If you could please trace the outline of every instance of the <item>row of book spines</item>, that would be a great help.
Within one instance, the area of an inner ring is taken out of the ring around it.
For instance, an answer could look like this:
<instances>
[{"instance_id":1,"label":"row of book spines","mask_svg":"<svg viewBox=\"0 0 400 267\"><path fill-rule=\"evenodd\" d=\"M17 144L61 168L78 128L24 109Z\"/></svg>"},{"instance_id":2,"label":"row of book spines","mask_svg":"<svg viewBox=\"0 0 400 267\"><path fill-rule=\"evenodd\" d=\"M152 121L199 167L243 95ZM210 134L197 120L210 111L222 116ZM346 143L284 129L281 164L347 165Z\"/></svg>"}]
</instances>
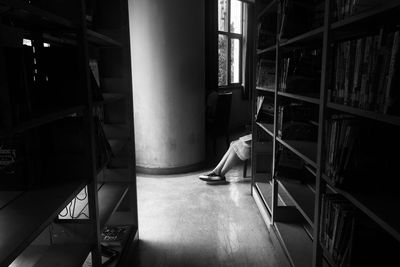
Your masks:
<instances>
[{"instance_id":1,"label":"row of book spines","mask_svg":"<svg viewBox=\"0 0 400 267\"><path fill-rule=\"evenodd\" d=\"M365 11L381 4L381 0L367 0L369 1L363 0L336 0L335 3L336 7L333 11L333 15L334 19L338 20L342 20Z\"/></svg>"},{"instance_id":2,"label":"row of book spines","mask_svg":"<svg viewBox=\"0 0 400 267\"><path fill-rule=\"evenodd\" d=\"M326 148L325 173L327 176L334 184L339 185L343 183L344 178L343 173L348 169L351 159L357 133L357 126L356 128L354 117L344 115L339 117L339 115L333 117L326 125Z\"/></svg>"},{"instance_id":3,"label":"row of book spines","mask_svg":"<svg viewBox=\"0 0 400 267\"><path fill-rule=\"evenodd\" d=\"M333 260L338 266L342 266L350 257L355 220L355 207L341 196L334 194L323 194L321 206L322 207L320 221L320 236L321 244L330 255Z\"/></svg>"},{"instance_id":4,"label":"row of book spines","mask_svg":"<svg viewBox=\"0 0 400 267\"><path fill-rule=\"evenodd\" d=\"M395 76L398 71L399 31L395 31L384 36L382 28L379 34L374 36L370 36L340 43L336 46L334 60L335 58L335 70L332 75L334 76L332 88L328 90L328 100L337 103L375 111L387 114L391 110L393 103L393 89Z\"/></svg>"}]
</instances>

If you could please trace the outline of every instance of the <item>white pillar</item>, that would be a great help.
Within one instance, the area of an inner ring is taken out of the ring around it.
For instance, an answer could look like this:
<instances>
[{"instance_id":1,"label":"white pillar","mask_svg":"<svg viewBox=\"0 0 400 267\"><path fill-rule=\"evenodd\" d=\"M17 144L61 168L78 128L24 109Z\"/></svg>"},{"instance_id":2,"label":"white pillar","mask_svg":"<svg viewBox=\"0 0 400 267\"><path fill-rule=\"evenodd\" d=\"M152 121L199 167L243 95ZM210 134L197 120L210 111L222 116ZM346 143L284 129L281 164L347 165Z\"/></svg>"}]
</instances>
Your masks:
<instances>
[{"instance_id":1,"label":"white pillar","mask_svg":"<svg viewBox=\"0 0 400 267\"><path fill-rule=\"evenodd\" d=\"M134 104L136 162L138 169L161 170L177 170L198 164L205 159L204 116L205 73L204 52L204 0L129 0L133 88Z\"/></svg>"}]
</instances>

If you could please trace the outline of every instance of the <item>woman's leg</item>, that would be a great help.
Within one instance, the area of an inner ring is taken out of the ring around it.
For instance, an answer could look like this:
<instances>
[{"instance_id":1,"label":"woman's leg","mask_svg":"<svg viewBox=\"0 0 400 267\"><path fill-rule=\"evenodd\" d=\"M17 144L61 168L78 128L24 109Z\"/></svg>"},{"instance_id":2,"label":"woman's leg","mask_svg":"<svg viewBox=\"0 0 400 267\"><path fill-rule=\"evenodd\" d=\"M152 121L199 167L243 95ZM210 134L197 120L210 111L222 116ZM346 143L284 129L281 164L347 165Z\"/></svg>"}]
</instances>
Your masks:
<instances>
[{"instance_id":1,"label":"woman's leg","mask_svg":"<svg viewBox=\"0 0 400 267\"><path fill-rule=\"evenodd\" d=\"M219 175L224 176L230 169L236 165L241 161L232 147L231 145L228 150L223 157L216 167L214 168L213 172Z\"/></svg>"},{"instance_id":2,"label":"woman's leg","mask_svg":"<svg viewBox=\"0 0 400 267\"><path fill-rule=\"evenodd\" d=\"M225 162L225 163L222 168L220 172L221 177L222 176L226 176L225 175L231 168L235 166L241 162L240 158L239 158L236 153L232 148L232 152L229 155Z\"/></svg>"},{"instance_id":3,"label":"woman's leg","mask_svg":"<svg viewBox=\"0 0 400 267\"><path fill-rule=\"evenodd\" d=\"M218 164L213 170L214 173L219 175L222 169L225 164L226 160L229 158L230 154L234 153L235 154L234 150L233 150L232 146L229 146L228 150L226 152Z\"/></svg>"}]
</instances>

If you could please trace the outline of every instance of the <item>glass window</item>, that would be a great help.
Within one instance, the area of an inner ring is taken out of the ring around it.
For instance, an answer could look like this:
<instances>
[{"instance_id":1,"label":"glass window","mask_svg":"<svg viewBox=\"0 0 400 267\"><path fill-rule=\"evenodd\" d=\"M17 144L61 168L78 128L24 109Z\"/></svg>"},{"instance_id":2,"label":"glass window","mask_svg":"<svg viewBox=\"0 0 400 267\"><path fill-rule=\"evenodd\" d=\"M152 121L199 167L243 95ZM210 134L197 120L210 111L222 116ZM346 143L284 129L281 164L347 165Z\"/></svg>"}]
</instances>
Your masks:
<instances>
[{"instance_id":1,"label":"glass window","mask_svg":"<svg viewBox=\"0 0 400 267\"><path fill-rule=\"evenodd\" d=\"M220 33L218 40L218 62L219 66L218 70L218 86L227 86L228 84L228 37L225 35L221 35Z\"/></svg>"},{"instance_id":2,"label":"glass window","mask_svg":"<svg viewBox=\"0 0 400 267\"><path fill-rule=\"evenodd\" d=\"M228 30L228 0L219 0L218 11L218 23L219 31L222 31L227 32Z\"/></svg>"},{"instance_id":3,"label":"glass window","mask_svg":"<svg viewBox=\"0 0 400 267\"><path fill-rule=\"evenodd\" d=\"M240 81L240 51L240 40L238 39L232 39L231 42L231 83L239 83Z\"/></svg>"},{"instance_id":4,"label":"glass window","mask_svg":"<svg viewBox=\"0 0 400 267\"><path fill-rule=\"evenodd\" d=\"M235 33L241 34L242 32L242 2L237 0L231 0L230 19L230 32Z\"/></svg>"},{"instance_id":5,"label":"glass window","mask_svg":"<svg viewBox=\"0 0 400 267\"><path fill-rule=\"evenodd\" d=\"M243 38L242 33L243 23L243 2L236 0L218 0L218 86L227 86L236 85L236 86L242 82L242 70L241 66L242 62L242 46Z\"/></svg>"}]
</instances>

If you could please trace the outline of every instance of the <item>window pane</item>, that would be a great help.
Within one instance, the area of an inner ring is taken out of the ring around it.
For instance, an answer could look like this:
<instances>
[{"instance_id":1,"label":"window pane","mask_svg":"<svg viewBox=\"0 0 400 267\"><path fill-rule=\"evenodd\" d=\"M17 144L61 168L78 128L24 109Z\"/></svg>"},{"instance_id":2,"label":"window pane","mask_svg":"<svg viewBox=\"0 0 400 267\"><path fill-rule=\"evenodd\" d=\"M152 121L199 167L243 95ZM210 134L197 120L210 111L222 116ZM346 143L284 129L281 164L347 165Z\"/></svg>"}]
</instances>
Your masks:
<instances>
[{"instance_id":1,"label":"window pane","mask_svg":"<svg viewBox=\"0 0 400 267\"><path fill-rule=\"evenodd\" d=\"M221 86L227 85L228 76L228 40L227 36L223 35L219 35L218 42L218 85Z\"/></svg>"},{"instance_id":2,"label":"window pane","mask_svg":"<svg viewBox=\"0 0 400 267\"><path fill-rule=\"evenodd\" d=\"M240 81L240 40L238 39L231 39L231 83L239 83Z\"/></svg>"},{"instance_id":3,"label":"window pane","mask_svg":"<svg viewBox=\"0 0 400 267\"><path fill-rule=\"evenodd\" d=\"M218 0L218 17L219 31L223 31L227 32L228 30L228 0Z\"/></svg>"},{"instance_id":4,"label":"window pane","mask_svg":"<svg viewBox=\"0 0 400 267\"><path fill-rule=\"evenodd\" d=\"M231 12L230 27L230 31L233 33L237 33L241 34L242 32L242 2L237 0L231 0Z\"/></svg>"}]
</instances>

